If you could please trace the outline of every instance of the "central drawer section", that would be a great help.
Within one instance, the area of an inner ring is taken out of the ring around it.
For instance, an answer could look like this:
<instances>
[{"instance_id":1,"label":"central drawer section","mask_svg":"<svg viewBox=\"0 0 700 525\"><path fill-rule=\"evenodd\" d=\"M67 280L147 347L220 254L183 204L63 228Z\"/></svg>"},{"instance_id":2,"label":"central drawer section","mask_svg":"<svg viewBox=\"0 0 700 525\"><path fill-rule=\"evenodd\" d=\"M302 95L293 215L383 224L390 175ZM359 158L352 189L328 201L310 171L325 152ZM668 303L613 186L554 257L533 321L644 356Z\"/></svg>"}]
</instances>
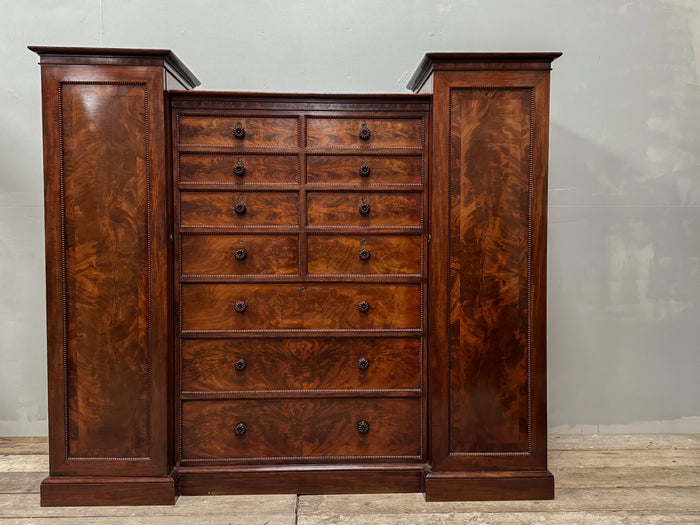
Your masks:
<instances>
[{"instance_id":1,"label":"central drawer section","mask_svg":"<svg viewBox=\"0 0 700 525\"><path fill-rule=\"evenodd\" d=\"M425 133L429 98L414 95L379 97L326 96L282 97L273 94L172 94L172 119L176 278L177 456L179 466L278 462L424 462L425 414L423 354L425 329Z\"/></svg>"}]
</instances>

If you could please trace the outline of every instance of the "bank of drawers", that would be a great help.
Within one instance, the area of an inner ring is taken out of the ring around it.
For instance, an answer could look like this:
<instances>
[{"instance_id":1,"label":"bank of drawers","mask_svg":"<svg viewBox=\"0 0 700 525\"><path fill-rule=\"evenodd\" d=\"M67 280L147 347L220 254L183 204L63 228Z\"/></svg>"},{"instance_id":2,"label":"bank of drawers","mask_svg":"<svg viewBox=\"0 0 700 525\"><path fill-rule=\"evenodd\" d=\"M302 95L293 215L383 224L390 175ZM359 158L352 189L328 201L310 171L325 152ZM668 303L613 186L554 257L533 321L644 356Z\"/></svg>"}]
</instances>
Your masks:
<instances>
[{"instance_id":1,"label":"bank of drawers","mask_svg":"<svg viewBox=\"0 0 700 525\"><path fill-rule=\"evenodd\" d=\"M400 461L422 459L424 435L422 386L424 229L424 113L403 111L399 117L385 111L376 115L354 116L298 112L276 115L265 112L206 114L187 112L174 114L176 239L179 274L178 308L180 381L179 454L182 464L206 462L315 461L326 459Z\"/></svg>"}]
</instances>

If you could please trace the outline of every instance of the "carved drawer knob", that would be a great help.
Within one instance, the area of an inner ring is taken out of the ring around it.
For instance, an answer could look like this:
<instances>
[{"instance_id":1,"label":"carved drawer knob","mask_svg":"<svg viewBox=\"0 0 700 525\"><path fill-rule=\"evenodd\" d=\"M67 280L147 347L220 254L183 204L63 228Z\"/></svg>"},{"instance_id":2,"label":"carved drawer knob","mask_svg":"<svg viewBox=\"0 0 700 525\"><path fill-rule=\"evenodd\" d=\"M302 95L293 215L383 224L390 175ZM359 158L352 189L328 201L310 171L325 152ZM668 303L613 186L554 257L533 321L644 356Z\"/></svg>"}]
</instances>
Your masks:
<instances>
[{"instance_id":1,"label":"carved drawer knob","mask_svg":"<svg viewBox=\"0 0 700 525\"><path fill-rule=\"evenodd\" d=\"M369 177L370 173L371 173L371 169L366 160L362 160L359 170L359 175L362 177Z\"/></svg>"},{"instance_id":2,"label":"carved drawer knob","mask_svg":"<svg viewBox=\"0 0 700 525\"><path fill-rule=\"evenodd\" d=\"M359 213L364 216L368 215L370 213L371 209L370 205L368 203L364 203L359 206Z\"/></svg>"},{"instance_id":3,"label":"carved drawer knob","mask_svg":"<svg viewBox=\"0 0 700 525\"><path fill-rule=\"evenodd\" d=\"M242 301L237 301L234 306L234 310L238 313L243 313L247 310L247 306L246 302Z\"/></svg>"},{"instance_id":4,"label":"carved drawer knob","mask_svg":"<svg viewBox=\"0 0 700 525\"><path fill-rule=\"evenodd\" d=\"M246 171L246 169L243 163L242 159L239 158L233 170L234 175L241 177L245 175Z\"/></svg>"},{"instance_id":5,"label":"carved drawer knob","mask_svg":"<svg viewBox=\"0 0 700 525\"><path fill-rule=\"evenodd\" d=\"M246 259L248 254L247 255L247 251L244 248L240 248L235 251L234 255L236 259L237 260L242 261Z\"/></svg>"},{"instance_id":6,"label":"carved drawer knob","mask_svg":"<svg viewBox=\"0 0 700 525\"><path fill-rule=\"evenodd\" d=\"M359 252L359 256L360 260L364 261L368 261L370 259L371 255L370 251L367 249L361 249Z\"/></svg>"},{"instance_id":7,"label":"carved drawer knob","mask_svg":"<svg viewBox=\"0 0 700 525\"><path fill-rule=\"evenodd\" d=\"M366 123L362 123L359 133L360 140L366 141L370 139L371 133L370 129L367 127Z\"/></svg>"},{"instance_id":8,"label":"carved drawer knob","mask_svg":"<svg viewBox=\"0 0 700 525\"><path fill-rule=\"evenodd\" d=\"M241 359L237 360L234 366L236 371L240 371L238 372L244 371L247 367L247 363L245 359Z\"/></svg>"},{"instance_id":9,"label":"carved drawer knob","mask_svg":"<svg viewBox=\"0 0 700 525\"><path fill-rule=\"evenodd\" d=\"M243 436L247 431L247 425L243 422L239 422L234 428L234 433L238 436Z\"/></svg>"},{"instance_id":10,"label":"carved drawer knob","mask_svg":"<svg viewBox=\"0 0 700 525\"><path fill-rule=\"evenodd\" d=\"M239 215L245 215L247 211L247 208L245 204L241 203L237 203L234 208L235 213Z\"/></svg>"},{"instance_id":11,"label":"carved drawer knob","mask_svg":"<svg viewBox=\"0 0 700 525\"><path fill-rule=\"evenodd\" d=\"M233 130L233 136L237 139L242 139L244 138L246 133L241 121L240 123L240 121L236 123L236 126Z\"/></svg>"},{"instance_id":12,"label":"carved drawer knob","mask_svg":"<svg viewBox=\"0 0 700 525\"><path fill-rule=\"evenodd\" d=\"M358 360L358 368L361 370L366 370L368 369L370 364L369 360L363 357Z\"/></svg>"},{"instance_id":13,"label":"carved drawer knob","mask_svg":"<svg viewBox=\"0 0 700 525\"><path fill-rule=\"evenodd\" d=\"M360 420L357 424L357 429L359 433L363 434L367 434L370 430L370 426L368 422L364 420Z\"/></svg>"},{"instance_id":14,"label":"carved drawer knob","mask_svg":"<svg viewBox=\"0 0 700 525\"><path fill-rule=\"evenodd\" d=\"M358 309L361 313L365 313L369 312L370 308L370 306L368 302L366 301L361 301L358 305Z\"/></svg>"}]
</instances>

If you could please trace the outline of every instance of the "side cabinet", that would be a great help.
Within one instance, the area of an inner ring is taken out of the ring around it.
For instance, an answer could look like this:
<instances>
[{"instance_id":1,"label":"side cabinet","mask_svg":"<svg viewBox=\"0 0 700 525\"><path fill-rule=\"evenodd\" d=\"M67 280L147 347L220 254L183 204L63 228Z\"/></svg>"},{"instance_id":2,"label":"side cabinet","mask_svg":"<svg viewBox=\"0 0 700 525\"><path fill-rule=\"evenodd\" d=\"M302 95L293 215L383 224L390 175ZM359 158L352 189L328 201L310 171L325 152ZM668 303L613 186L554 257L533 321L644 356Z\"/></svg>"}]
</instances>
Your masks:
<instances>
[{"instance_id":1,"label":"side cabinet","mask_svg":"<svg viewBox=\"0 0 700 525\"><path fill-rule=\"evenodd\" d=\"M170 51L111 50L31 47L41 57L44 139L49 409L50 475L41 485L42 505L145 503L174 503L175 493L169 441L170 397L170 342L169 259L171 222L169 214L169 160L166 127L165 95L168 88L194 87L198 82Z\"/></svg>"},{"instance_id":2,"label":"side cabinet","mask_svg":"<svg viewBox=\"0 0 700 525\"><path fill-rule=\"evenodd\" d=\"M414 91L432 92L432 136L430 194L429 298L429 397L431 460L425 481L426 500L475 499L544 499L554 497L553 477L546 469L546 242L549 79L550 64L560 53L496 54L449 54L427 54L408 87Z\"/></svg>"}]
</instances>

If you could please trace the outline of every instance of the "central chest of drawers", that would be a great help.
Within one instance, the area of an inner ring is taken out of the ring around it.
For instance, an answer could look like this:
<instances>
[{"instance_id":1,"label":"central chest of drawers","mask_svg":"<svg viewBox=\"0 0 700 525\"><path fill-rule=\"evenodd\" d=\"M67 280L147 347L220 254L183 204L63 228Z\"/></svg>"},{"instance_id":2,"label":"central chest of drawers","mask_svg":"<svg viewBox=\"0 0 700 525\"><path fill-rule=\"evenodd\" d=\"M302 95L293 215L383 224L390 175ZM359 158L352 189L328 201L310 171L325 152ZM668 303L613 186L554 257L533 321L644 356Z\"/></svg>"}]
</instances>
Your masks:
<instances>
[{"instance_id":1,"label":"central chest of drawers","mask_svg":"<svg viewBox=\"0 0 700 525\"><path fill-rule=\"evenodd\" d=\"M426 133L430 98L419 96L299 96L180 93L172 95L176 356L176 464L181 467L278 463L424 463L426 435L423 356L426 312L425 292L427 240L425 229Z\"/></svg>"}]
</instances>

